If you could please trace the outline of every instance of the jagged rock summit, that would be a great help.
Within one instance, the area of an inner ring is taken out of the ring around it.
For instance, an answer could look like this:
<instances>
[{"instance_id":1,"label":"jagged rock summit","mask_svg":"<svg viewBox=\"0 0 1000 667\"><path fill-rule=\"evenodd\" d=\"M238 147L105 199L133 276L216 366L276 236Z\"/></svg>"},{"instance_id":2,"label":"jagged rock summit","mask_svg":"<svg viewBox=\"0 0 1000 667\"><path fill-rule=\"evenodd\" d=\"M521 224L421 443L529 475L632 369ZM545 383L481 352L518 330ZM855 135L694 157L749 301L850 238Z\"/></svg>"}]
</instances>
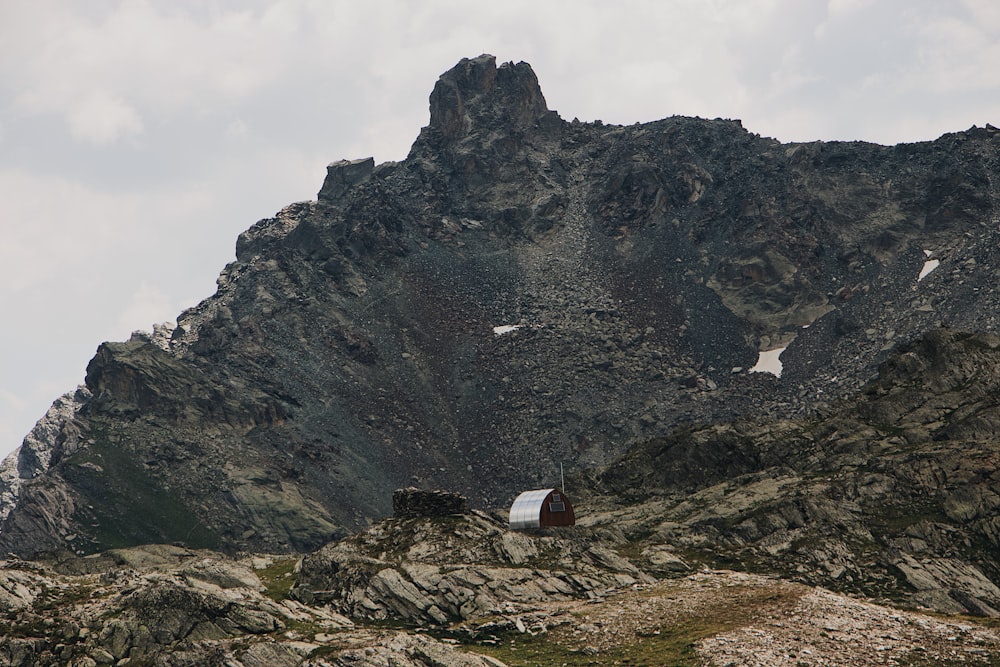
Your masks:
<instances>
[{"instance_id":1,"label":"jagged rock summit","mask_svg":"<svg viewBox=\"0 0 1000 667\"><path fill-rule=\"evenodd\" d=\"M558 126L558 117L548 109L536 76L528 63L505 63L498 68L494 56L482 55L474 59L463 59L451 70L440 77L430 96L430 122L425 131L430 142L455 143L482 129L503 125L510 129L530 131L550 119Z\"/></svg>"},{"instance_id":2,"label":"jagged rock summit","mask_svg":"<svg viewBox=\"0 0 1000 667\"><path fill-rule=\"evenodd\" d=\"M0 548L23 556L65 550L80 554L156 541L227 550L310 551L389 514L394 488L453 488L475 509L505 507L521 490L554 484L560 461L580 477L686 425L716 424L739 418L809 419L837 400L853 400L896 349L946 325L985 334L1000 331L998 183L1000 134L991 126L946 135L934 141L888 147L862 143L784 143L749 132L739 121L676 117L630 127L565 121L548 109L534 73L526 63L499 65L486 55L462 61L439 79L430 96L430 119L401 163L352 158L331 163L316 200L292 204L238 236L235 261L221 271L216 293L178 316L177 325L101 346L86 371L85 387L59 401L0 472ZM679 451L714 480L746 472L740 460L720 459L694 447ZM781 350L782 376L748 372L767 350Z\"/></svg>"}]
</instances>

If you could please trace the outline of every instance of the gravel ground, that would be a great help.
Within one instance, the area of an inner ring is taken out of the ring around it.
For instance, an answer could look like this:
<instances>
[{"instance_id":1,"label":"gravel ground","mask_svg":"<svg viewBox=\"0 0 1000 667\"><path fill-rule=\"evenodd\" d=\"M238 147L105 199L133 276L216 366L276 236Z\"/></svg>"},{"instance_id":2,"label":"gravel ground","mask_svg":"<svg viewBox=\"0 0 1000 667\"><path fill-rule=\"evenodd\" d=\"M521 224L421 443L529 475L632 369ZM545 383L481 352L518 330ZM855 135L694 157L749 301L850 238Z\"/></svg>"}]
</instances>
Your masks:
<instances>
[{"instance_id":1,"label":"gravel ground","mask_svg":"<svg viewBox=\"0 0 1000 667\"><path fill-rule=\"evenodd\" d=\"M702 641L699 648L714 664L771 667L787 666L851 665L857 667L876 665L996 664L1000 656L1000 634L997 630L953 618L949 619L897 610L841 596L822 589L813 589L801 597L792 609L775 610L763 609L764 617L748 626Z\"/></svg>"},{"instance_id":2,"label":"gravel ground","mask_svg":"<svg viewBox=\"0 0 1000 667\"><path fill-rule=\"evenodd\" d=\"M989 622L961 617L945 617L896 609L810 587L763 576L725 571L703 571L684 578L637 586L621 594L587 602L555 603L535 616L524 618L524 625L536 632L546 628L552 641L592 656L599 665L602 655L693 624L708 630L696 644L696 652L707 664L719 667L791 667L901 665L1000 665L1000 628L990 626Z\"/></svg>"}]
</instances>

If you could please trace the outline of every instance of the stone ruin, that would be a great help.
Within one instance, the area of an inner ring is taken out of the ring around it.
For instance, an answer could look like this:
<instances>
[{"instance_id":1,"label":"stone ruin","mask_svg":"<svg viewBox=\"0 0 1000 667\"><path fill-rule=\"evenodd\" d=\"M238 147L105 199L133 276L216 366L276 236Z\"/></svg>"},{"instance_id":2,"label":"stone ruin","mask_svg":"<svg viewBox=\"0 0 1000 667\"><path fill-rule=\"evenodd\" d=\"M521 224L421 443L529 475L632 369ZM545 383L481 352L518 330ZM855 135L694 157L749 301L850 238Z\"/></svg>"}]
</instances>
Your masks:
<instances>
[{"instance_id":1,"label":"stone ruin","mask_svg":"<svg viewBox=\"0 0 1000 667\"><path fill-rule=\"evenodd\" d=\"M468 513L468 502L466 497L458 493L439 490L422 490L412 487L394 490L392 497L393 512L395 517L402 518L445 516Z\"/></svg>"}]
</instances>

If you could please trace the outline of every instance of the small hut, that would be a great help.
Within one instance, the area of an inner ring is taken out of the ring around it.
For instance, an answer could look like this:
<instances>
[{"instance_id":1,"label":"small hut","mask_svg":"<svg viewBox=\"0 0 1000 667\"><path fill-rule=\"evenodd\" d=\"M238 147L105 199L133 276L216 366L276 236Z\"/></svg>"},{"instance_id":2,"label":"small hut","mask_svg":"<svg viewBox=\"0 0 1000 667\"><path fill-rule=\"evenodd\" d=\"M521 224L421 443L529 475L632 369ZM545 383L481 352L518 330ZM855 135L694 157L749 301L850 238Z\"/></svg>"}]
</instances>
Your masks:
<instances>
[{"instance_id":1,"label":"small hut","mask_svg":"<svg viewBox=\"0 0 1000 667\"><path fill-rule=\"evenodd\" d=\"M542 489L522 492L515 500L510 508L509 525L512 530L520 530L550 526L571 526L575 524L575 515L572 505L569 500L560 489Z\"/></svg>"}]
</instances>

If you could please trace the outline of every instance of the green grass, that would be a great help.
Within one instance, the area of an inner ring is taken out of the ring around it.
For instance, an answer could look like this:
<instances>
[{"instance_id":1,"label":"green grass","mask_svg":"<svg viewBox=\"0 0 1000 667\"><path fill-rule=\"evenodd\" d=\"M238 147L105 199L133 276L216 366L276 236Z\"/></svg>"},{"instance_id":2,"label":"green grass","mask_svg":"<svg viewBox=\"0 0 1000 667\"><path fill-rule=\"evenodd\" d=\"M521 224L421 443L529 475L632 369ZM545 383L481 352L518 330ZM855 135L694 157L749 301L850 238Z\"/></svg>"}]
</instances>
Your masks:
<instances>
[{"instance_id":1,"label":"green grass","mask_svg":"<svg viewBox=\"0 0 1000 667\"><path fill-rule=\"evenodd\" d=\"M616 646L595 652L589 649L586 636L573 636L571 627L561 626L537 635L507 633L496 645L468 645L468 650L492 656L513 667L581 667L595 665L619 665L623 667L702 667L705 663L695 650L697 641L744 626L755 618L759 609L788 603L798 598L799 593L789 590L760 589L749 591L742 598L732 596L719 600L709 608L691 609L678 619L664 622L655 628L645 628L634 636L622 637ZM642 604L641 599L631 599L627 603Z\"/></svg>"},{"instance_id":2,"label":"green grass","mask_svg":"<svg viewBox=\"0 0 1000 667\"><path fill-rule=\"evenodd\" d=\"M294 570L298 561L298 557L277 558L269 567L255 571L266 589L265 595L276 602L280 602L289 597L289 593L295 582Z\"/></svg>"},{"instance_id":3,"label":"green grass","mask_svg":"<svg viewBox=\"0 0 1000 667\"><path fill-rule=\"evenodd\" d=\"M63 588L43 586L29 609L7 609L0 616L0 623L3 627L3 635L7 637L36 638L58 636L63 643L76 643L78 635L66 636L63 631L65 625L59 612L65 612L70 607L87 602L94 597L97 587L90 585L76 585Z\"/></svg>"},{"instance_id":4,"label":"green grass","mask_svg":"<svg viewBox=\"0 0 1000 667\"><path fill-rule=\"evenodd\" d=\"M697 641L733 629L732 625L707 618L695 618L659 630L659 634L640 636L628 645L594 653L587 651L586 646L571 647L553 639L549 633L532 636L523 635L495 646L476 646L474 651L492 656L513 667L581 667L593 665L618 665L632 667L701 667L704 663L695 652L694 646Z\"/></svg>"},{"instance_id":5,"label":"green grass","mask_svg":"<svg viewBox=\"0 0 1000 667\"><path fill-rule=\"evenodd\" d=\"M984 667L1000 667L1000 655L964 655L959 658L930 657L919 651L912 651L905 656L899 659L897 663L901 667L967 667L971 666Z\"/></svg>"}]
</instances>

